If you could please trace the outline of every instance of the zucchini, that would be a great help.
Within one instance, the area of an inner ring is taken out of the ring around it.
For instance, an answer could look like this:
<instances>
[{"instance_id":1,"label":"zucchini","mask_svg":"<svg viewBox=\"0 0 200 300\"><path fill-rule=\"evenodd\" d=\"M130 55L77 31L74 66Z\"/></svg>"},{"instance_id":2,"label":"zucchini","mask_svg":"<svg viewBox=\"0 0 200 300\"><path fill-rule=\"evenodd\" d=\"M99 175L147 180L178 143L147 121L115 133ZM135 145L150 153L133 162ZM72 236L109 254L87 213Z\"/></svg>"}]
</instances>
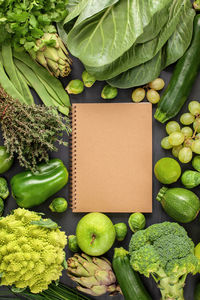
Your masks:
<instances>
[{"instance_id":1,"label":"zucchini","mask_svg":"<svg viewBox=\"0 0 200 300\"><path fill-rule=\"evenodd\" d=\"M155 119L163 123L177 115L187 99L189 95L196 77L198 73L200 66L200 15L196 15L194 21L194 28L193 37L190 45L188 49L183 56L178 62L175 67L171 80L158 105L155 115L154 114Z\"/></svg>"},{"instance_id":2,"label":"zucchini","mask_svg":"<svg viewBox=\"0 0 200 300\"><path fill-rule=\"evenodd\" d=\"M125 300L152 300L152 299L146 290L141 281L139 276L132 268L130 264L128 253L124 248L115 248L115 250L112 265L113 263L113 268L118 282L122 291Z\"/></svg>"},{"instance_id":3,"label":"zucchini","mask_svg":"<svg viewBox=\"0 0 200 300\"><path fill-rule=\"evenodd\" d=\"M194 220L198 214L200 209L200 203L199 199L196 194L189 190L182 188L170 188L162 187L159 192L156 198L156 200L160 202L163 208L168 215L172 218L178 222L184 223L188 223Z\"/></svg>"}]
</instances>

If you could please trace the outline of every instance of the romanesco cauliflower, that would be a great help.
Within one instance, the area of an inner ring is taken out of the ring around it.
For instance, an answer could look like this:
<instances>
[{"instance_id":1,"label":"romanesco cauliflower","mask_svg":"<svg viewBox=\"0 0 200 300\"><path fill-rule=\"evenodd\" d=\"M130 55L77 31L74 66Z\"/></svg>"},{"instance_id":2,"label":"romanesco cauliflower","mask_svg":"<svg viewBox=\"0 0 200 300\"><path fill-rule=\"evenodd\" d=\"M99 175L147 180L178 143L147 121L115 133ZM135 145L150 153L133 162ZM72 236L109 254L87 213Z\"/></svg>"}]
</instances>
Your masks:
<instances>
[{"instance_id":1,"label":"romanesco cauliflower","mask_svg":"<svg viewBox=\"0 0 200 300\"><path fill-rule=\"evenodd\" d=\"M4 218L0 219L0 270L1 278L0 285L13 285L18 288L24 288L28 287L32 293L38 293L48 288L48 285L53 281L57 280L61 275L63 268L62 264L63 264L65 257L64 247L66 246L67 242L65 233L59 230L58 227L53 229L42 227L38 225L31 224L31 222L40 221L44 222L46 220L41 220L41 216L34 212L24 209L18 208L10 215Z\"/></svg>"}]
</instances>

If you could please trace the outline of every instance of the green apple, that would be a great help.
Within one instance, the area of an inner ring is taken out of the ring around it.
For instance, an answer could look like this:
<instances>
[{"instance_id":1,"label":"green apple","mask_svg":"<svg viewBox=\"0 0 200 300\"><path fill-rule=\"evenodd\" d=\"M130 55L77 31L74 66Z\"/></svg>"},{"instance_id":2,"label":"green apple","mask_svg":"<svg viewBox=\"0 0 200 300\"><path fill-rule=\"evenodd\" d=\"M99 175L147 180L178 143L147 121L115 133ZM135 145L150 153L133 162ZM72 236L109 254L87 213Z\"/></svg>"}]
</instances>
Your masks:
<instances>
[{"instance_id":1,"label":"green apple","mask_svg":"<svg viewBox=\"0 0 200 300\"><path fill-rule=\"evenodd\" d=\"M98 256L102 255L109 250L112 246L115 240L116 234L114 226L112 222L105 214L99 213L89 213L82 218L79 222L76 229L76 234L78 245L83 252L91 256Z\"/></svg>"}]
</instances>

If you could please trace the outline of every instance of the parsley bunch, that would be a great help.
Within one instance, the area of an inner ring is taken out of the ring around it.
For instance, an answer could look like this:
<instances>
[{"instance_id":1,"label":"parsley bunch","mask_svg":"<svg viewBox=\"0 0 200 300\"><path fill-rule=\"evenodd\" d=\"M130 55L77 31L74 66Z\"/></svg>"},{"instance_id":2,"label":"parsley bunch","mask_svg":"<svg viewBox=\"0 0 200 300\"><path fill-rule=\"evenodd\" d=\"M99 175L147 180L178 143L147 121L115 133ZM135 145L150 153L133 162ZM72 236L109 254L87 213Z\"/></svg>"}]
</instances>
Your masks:
<instances>
[{"instance_id":1,"label":"parsley bunch","mask_svg":"<svg viewBox=\"0 0 200 300\"><path fill-rule=\"evenodd\" d=\"M35 41L39 39L46 33L55 33L56 29L53 23L62 21L66 17L67 13L66 7L68 0L0 0L0 42L2 42L8 38L12 40L13 45L16 50L20 50L20 48L24 48L28 51L37 51L44 45L37 45ZM46 42L48 46L52 46L55 41L51 40Z\"/></svg>"}]
</instances>

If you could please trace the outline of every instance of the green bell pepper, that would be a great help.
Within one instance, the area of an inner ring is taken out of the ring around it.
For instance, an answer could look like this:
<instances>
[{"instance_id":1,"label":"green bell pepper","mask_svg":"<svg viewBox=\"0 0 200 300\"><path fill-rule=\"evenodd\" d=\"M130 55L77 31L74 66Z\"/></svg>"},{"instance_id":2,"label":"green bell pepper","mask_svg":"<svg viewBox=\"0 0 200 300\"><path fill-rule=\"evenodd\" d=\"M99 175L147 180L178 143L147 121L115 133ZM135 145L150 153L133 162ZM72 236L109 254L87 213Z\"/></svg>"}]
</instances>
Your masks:
<instances>
[{"instance_id":1,"label":"green bell pepper","mask_svg":"<svg viewBox=\"0 0 200 300\"><path fill-rule=\"evenodd\" d=\"M57 159L52 159L47 163L42 163L38 165L37 172L33 174L31 171L26 171L16 174L11 180L11 186L12 194L17 203L21 207L26 208L30 208L34 206L38 206L64 187L68 181L68 172L65 166L61 160Z\"/></svg>"}]
</instances>

